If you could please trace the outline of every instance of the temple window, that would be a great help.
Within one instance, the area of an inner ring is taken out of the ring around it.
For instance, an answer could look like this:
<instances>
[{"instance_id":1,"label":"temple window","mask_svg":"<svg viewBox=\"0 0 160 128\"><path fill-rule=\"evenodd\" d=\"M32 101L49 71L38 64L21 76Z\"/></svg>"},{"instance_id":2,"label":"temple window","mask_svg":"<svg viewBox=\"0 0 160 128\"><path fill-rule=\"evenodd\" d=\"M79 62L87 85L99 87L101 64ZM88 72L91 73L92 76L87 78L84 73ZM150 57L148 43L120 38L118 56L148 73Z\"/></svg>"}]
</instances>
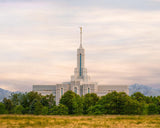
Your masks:
<instances>
[{"instance_id":1,"label":"temple window","mask_svg":"<svg viewBox=\"0 0 160 128\"><path fill-rule=\"evenodd\" d=\"M64 92L63 88L61 88L61 96L62 96Z\"/></svg>"},{"instance_id":2,"label":"temple window","mask_svg":"<svg viewBox=\"0 0 160 128\"><path fill-rule=\"evenodd\" d=\"M90 93L90 88L88 88L88 93Z\"/></svg>"},{"instance_id":3,"label":"temple window","mask_svg":"<svg viewBox=\"0 0 160 128\"><path fill-rule=\"evenodd\" d=\"M74 87L74 91L77 95L77 87Z\"/></svg>"}]
</instances>

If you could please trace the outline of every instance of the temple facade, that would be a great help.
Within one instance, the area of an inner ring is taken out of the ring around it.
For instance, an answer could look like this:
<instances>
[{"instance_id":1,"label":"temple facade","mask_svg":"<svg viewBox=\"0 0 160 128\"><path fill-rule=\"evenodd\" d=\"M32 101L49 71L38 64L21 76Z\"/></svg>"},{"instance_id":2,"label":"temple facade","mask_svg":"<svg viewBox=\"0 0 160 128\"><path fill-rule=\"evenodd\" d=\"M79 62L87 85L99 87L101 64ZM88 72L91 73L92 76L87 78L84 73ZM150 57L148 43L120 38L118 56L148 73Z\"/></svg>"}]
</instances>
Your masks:
<instances>
[{"instance_id":1,"label":"temple facade","mask_svg":"<svg viewBox=\"0 0 160 128\"><path fill-rule=\"evenodd\" d=\"M82 28L80 28L80 45L78 49L77 50L77 66L74 70L74 75L71 76L71 78L70 82L64 82L60 84L52 85L33 85L33 91L35 91L42 94L43 95L53 94L55 96L56 104L59 104L59 101L62 95L69 90L71 90L77 94L81 96L86 94L89 93L95 93L99 96L102 96L107 94L108 93L115 91L120 92L124 92L128 94L129 94L129 92L128 85L99 85L95 82L92 82L90 79L90 78L87 73L87 68L85 68L85 50L82 45Z\"/></svg>"}]
</instances>

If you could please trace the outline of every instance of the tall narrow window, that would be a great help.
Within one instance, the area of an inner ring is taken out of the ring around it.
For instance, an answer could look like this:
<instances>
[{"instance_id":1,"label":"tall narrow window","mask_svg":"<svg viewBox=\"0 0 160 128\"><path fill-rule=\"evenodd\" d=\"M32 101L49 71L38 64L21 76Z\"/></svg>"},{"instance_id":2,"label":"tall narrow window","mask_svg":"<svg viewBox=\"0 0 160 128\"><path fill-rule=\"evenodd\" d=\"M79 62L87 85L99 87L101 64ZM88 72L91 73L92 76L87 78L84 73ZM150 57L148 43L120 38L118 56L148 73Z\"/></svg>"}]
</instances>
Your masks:
<instances>
[{"instance_id":1,"label":"tall narrow window","mask_svg":"<svg viewBox=\"0 0 160 128\"><path fill-rule=\"evenodd\" d=\"M77 95L77 87L74 87L74 91Z\"/></svg>"},{"instance_id":2,"label":"tall narrow window","mask_svg":"<svg viewBox=\"0 0 160 128\"><path fill-rule=\"evenodd\" d=\"M90 93L90 88L88 88L88 93Z\"/></svg>"},{"instance_id":3,"label":"tall narrow window","mask_svg":"<svg viewBox=\"0 0 160 128\"><path fill-rule=\"evenodd\" d=\"M60 90L61 94L61 96L62 96L64 92L63 88L61 88L61 92Z\"/></svg>"},{"instance_id":4,"label":"tall narrow window","mask_svg":"<svg viewBox=\"0 0 160 128\"><path fill-rule=\"evenodd\" d=\"M81 76L81 53L80 56L80 73L79 71L80 74L79 75Z\"/></svg>"}]
</instances>

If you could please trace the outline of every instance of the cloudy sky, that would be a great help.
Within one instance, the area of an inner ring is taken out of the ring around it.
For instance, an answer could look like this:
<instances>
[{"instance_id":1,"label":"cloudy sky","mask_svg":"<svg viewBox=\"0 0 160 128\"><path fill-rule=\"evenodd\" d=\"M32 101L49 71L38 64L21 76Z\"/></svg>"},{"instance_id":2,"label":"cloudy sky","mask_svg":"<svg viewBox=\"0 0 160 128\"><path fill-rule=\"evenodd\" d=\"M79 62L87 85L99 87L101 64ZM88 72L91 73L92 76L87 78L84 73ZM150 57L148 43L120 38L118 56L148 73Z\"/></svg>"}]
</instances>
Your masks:
<instances>
[{"instance_id":1,"label":"cloudy sky","mask_svg":"<svg viewBox=\"0 0 160 128\"><path fill-rule=\"evenodd\" d=\"M88 69L88 73L91 77L92 80L96 81L100 84L126 84L130 85L136 83L142 84L158 88L160 85L160 0L0 0L0 88L7 89L13 91L31 91L33 84L53 84L60 83L64 81L70 81L70 77L73 73L74 69L76 66L76 50L79 46L79 27L83 26L83 45L86 50L86 66Z\"/></svg>"}]
</instances>

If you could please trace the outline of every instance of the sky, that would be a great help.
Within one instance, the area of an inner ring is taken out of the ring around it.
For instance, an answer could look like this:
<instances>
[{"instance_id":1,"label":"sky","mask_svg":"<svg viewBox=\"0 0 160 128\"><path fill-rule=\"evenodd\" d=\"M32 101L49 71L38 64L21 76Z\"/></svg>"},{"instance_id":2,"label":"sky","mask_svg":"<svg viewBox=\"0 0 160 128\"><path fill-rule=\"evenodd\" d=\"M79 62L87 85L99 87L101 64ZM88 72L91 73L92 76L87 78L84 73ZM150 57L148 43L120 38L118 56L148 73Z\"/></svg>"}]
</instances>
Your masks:
<instances>
[{"instance_id":1,"label":"sky","mask_svg":"<svg viewBox=\"0 0 160 128\"><path fill-rule=\"evenodd\" d=\"M11 91L32 91L32 85L54 85L66 81L70 81L70 76L73 75L76 64L76 53L79 46L79 27L83 26L83 47L85 48L86 56L85 65L92 80L104 85L131 85L137 83L157 88L160 88L160 0L0 0L0 88L7 89Z\"/></svg>"}]
</instances>

